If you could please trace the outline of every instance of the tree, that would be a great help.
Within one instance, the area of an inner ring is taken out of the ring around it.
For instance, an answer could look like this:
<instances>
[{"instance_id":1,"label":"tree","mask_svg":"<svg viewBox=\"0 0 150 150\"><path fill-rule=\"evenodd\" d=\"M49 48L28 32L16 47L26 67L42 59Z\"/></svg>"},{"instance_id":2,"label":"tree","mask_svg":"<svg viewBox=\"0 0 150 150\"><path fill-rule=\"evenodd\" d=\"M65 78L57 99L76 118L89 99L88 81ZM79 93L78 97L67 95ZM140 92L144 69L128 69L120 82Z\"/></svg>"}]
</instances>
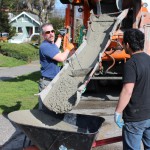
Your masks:
<instances>
[{"instance_id":1,"label":"tree","mask_svg":"<svg viewBox=\"0 0 150 150\"><path fill-rule=\"evenodd\" d=\"M40 22L43 23L49 22L48 21L48 20L50 13L54 8L55 0L20 0L18 4L20 5L18 7L25 9L26 7L28 10L29 11L37 15L38 15L39 19L40 17Z\"/></svg>"},{"instance_id":2,"label":"tree","mask_svg":"<svg viewBox=\"0 0 150 150\"><path fill-rule=\"evenodd\" d=\"M14 12L21 11L25 10L35 14L39 16L41 22L44 23L48 22L48 19L51 12L54 8L55 0L0 0L0 10L2 11L6 11L7 8L8 10L9 11Z\"/></svg>"},{"instance_id":3,"label":"tree","mask_svg":"<svg viewBox=\"0 0 150 150\"><path fill-rule=\"evenodd\" d=\"M13 36L15 33L15 32L9 23L8 16L9 15L5 12L1 12L0 10L0 21L1 19L0 24L0 32L5 32L9 33L9 38Z\"/></svg>"},{"instance_id":4,"label":"tree","mask_svg":"<svg viewBox=\"0 0 150 150\"><path fill-rule=\"evenodd\" d=\"M52 18L50 18L49 21L52 25L53 23L53 26L56 31L56 36L58 34L58 30L64 28L64 24L65 22L64 18L54 17Z\"/></svg>"},{"instance_id":5,"label":"tree","mask_svg":"<svg viewBox=\"0 0 150 150\"><path fill-rule=\"evenodd\" d=\"M0 11L6 12L7 11L11 11L16 10L14 11L18 10L16 9L18 5L19 0L12 0L14 1L10 0L0 0Z\"/></svg>"}]
</instances>

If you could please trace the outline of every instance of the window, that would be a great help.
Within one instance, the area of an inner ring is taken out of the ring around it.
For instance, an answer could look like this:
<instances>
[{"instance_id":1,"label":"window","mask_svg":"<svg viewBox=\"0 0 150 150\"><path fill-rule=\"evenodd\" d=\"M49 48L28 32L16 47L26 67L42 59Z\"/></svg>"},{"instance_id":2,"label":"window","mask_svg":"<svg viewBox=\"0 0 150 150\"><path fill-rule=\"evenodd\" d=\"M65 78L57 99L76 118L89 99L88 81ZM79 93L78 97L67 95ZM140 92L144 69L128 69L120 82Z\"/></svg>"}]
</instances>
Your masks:
<instances>
[{"instance_id":1,"label":"window","mask_svg":"<svg viewBox=\"0 0 150 150\"><path fill-rule=\"evenodd\" d=\"M18 27L18 33L23 33L22 28L23 27Z\"/></svg>"},{"instance_id":2,"label":"window","mask_svg":"<svg viewBox=\"0 0 150 150\"><path fill-rule=\"evenodd\" d=\"M40 32L40 28L39 27L35 27L35 33L39 33Z\"/></svg>"}]
</instances>

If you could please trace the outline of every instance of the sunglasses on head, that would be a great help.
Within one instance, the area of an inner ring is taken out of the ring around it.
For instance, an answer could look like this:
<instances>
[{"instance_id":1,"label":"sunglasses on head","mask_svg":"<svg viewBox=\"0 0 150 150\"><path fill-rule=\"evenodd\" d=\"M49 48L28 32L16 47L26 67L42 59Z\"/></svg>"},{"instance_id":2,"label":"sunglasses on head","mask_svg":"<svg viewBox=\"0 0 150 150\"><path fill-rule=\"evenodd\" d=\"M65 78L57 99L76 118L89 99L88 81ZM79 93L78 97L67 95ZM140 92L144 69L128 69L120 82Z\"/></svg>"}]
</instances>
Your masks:
<instances>
[{"instance_id":1,"label":"sunglasses on head","mask_svg":"<svg viewBox=\"0 0 150 150\"><path fill-rule=\"evenodd\" d=\"M56 32L54 31L56 30L52 30L50 31L46 31L45 34L48 34Z\"/></svg>"}]
</instances>

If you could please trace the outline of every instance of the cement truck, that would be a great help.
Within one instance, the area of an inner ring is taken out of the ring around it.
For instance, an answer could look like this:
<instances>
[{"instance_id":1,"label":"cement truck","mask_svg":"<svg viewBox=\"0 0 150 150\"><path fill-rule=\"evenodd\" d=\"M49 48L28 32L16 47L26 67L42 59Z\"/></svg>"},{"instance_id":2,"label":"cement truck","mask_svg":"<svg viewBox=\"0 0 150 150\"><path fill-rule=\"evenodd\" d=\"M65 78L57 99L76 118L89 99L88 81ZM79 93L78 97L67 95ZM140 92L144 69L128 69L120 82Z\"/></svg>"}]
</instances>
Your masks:
<instances>
[{"instance_id":1,"label":"cement truck","mask_svg":"<svg viewBox=\"0 0 150 150\"><path fill-rule=\"evenodd\" d=\"M115 82L122 79L123 65L130 57L123 48L122 40L124 31L130 28L137 28L145 33L145 42L144 51L150 54L150 8L150 0L84 0L60 0L63 4L67 4L66 13L65 25L65 29L67 34L64 36L63 47L66 47L68 40L76 45L74 36L76 27L75 26L76 19L74 13L76 11L75 7L78 7L78 11L82 13L82 17L84 28L84 33L83 39L80 46L77 46L75 51L72 54L67 60L61 70L49 85L39 95L43 103L48 109L57 113L64 113L69 111L76 107L80 100L82 95L86 90L88 85L94 80L98 83L100 81L115 80Z\"/></svg>"},{"instance_id":2,"label":"cement truck","mask_svg":"<svg viewBox=\"0 0 150 150\"><path fill-rule=\"evenodd\" d=\"M122 41L124 31L129 28L138 28L144 32L146 37L148 37L148 33L147 31L149 27L148 23L149 17L148 17L150 6L150 0L60 0L63 4L67 4L65 22L65 28L69 31L69 35L72 42L76 45L78 45L75 40L77 24L79 17L76 17L77 12L81 14L80 20L83 20L83 26L82 31L78 34L85 35L84 37L80 37L84 40L86 40L86 36L85 33L87 29L92 27L92 22L90 19L91 11L96 18L102 18L106 13L109 17L111 16L114 20L115 25L112 30L109 34L109 39L105 48L105 49L100 52L99 62L99 66L96 70L92 76L91 81L88 83L90 84L89 88L96 90L98 87L98 83L105 84L111 80L117 81L122 79L123 65L130 57L128 54L126 54L123 48ZM82 72L92 69L87 67L86 70L83 70L81 64L81 70ZM101 34L96 38L105 38ZM107 15L105 17L103 22L107 22ZM106 32L106 30L102 28L103 32ZM147 45L144 50L147 51ZM64 45L66 45L66 41L64 41ZM90 55L89 57L84 59L90 59ZM94 43L96 41L90 41ZM91 51L94 49L92 47ZM145 42L148 44L148 41ZM80 59L79 62L80 64Z\"/></svg>"}]
</instances>

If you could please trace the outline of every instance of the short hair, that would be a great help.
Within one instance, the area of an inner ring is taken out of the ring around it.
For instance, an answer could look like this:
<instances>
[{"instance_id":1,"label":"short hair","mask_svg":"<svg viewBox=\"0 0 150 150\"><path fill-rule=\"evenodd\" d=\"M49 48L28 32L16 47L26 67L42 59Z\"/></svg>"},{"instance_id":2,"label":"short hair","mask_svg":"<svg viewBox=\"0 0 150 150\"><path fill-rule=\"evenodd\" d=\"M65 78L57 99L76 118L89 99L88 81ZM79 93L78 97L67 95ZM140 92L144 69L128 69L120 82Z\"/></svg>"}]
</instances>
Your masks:
<instances>
[{"instance_id":1,"label":"short hair","mask_svg":"<svg viewBox=\"0 0 150 150\"><path fill-rule=\"evenodd\" d=\"M145 38L144 33L137 29L129 29L124 32L123 40L124 44L127 44L128 43L131 48L133 52L135 52L139 50L143 50L144 48L144 44Z\"/></svg>"},{"instance_id":2,"label":"short hair","mask_svg":"<svg viewBox=\"0 0 150 150\"><path fill-rule=\"evenodd\" d=\"M41 25L41 29L42 33L44 33L43 28L46 26L52 26L52 27L54 26L50 23L45 23Z\"/></svg>"}]
</instances>

